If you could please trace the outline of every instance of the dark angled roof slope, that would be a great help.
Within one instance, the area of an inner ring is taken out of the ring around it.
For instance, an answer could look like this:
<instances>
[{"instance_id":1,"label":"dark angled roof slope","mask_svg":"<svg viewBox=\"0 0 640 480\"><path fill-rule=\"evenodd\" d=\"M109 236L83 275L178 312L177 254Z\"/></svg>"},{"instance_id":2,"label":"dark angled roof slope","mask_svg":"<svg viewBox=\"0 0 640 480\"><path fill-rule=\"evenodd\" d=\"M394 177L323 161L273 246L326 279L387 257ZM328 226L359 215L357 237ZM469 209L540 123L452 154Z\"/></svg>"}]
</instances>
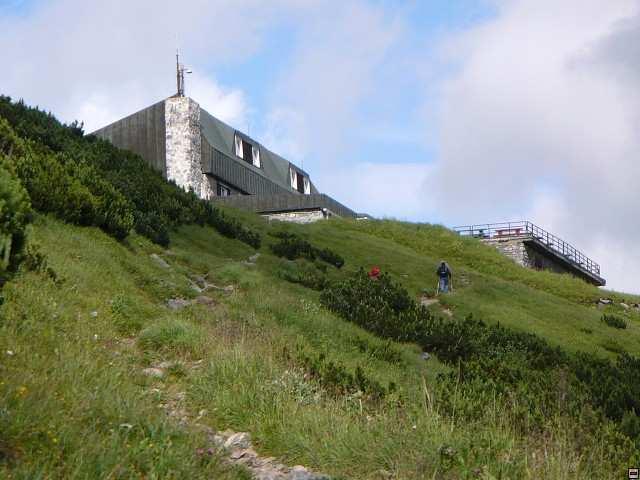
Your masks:
<instances>
[{"instance_id":1,"label":"dark angled roof slope","mask_svg":"<svg viewBox=\"0 0 640 480\"><path fill-rule=\"evenodd\" d=\"M309 178L309 175L303 170L297 166L266 148L258 142L247 135L221 121L201 108L200 113L200 119L202 135L208 144L215 149L238 162L244 167L249 169L267 178L281 187L289 191L293 191L290 186L289 175L289 167L291 166ZM243 161L236 156L234 150L234 137L237 132L242 138L260 149L260 159L262 164L262 168L258 168ZM311 186L311 193L319 193L314 184L310 180Z\"/></svg>"}]
</instances>

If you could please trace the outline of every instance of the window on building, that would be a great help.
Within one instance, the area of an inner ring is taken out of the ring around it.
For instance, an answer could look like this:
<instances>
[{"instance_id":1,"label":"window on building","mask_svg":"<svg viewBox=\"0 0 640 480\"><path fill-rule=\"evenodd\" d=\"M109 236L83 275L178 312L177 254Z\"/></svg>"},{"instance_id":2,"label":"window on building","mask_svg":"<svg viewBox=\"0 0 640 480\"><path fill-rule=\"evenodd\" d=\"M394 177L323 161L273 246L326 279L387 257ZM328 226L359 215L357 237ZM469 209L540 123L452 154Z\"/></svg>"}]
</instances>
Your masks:
<instances>
[{"instance_id":1,"label":"window on building","mask_svg":"<svg viewBox=\"0 0 640 480\"><path fill-rule=\"evenodd\" d=\"M242 157L244 161L250 164L254 163L253 162L253 155L252 151L253 149L251 144L243 139L241 142L242 142L242 150L243 154Z\"/></svg>"},{"instance_id":2,"label":"window on building","mask_svg":"<svg viewBox=\"0 0 640 480\"><path fill-rule=\"evenodd\" d=\"M236 156L241 158L248 163L260 168L262 167L260 154L260 150L258 146L251 143L242 138L237 132L234 138L234 149Z\"/></svg>"},{"instance_id":3,"label":"window on building","mask_svg":"<svg viewBox=\"0 0 640 480\"><path fill-rule=\"evenodd\" d=\"M253 165L259 168L261 168L260 150L258 146L253 146L252 149L252 157Z\"/></svg>"},{"instance_id":4,"label":"window on building","mask_svg":"<svg viewBox=\"0 0 640 480\"><path fill-rule=\"evenodd\" d=\"M294 168L290 165L290 184L291 188L303 194L311 194L310 181L308 177L299 172Z\"/></svg>"},{"instance_id":5,"label":"window on building","mask_svg":"<svg viewBox=\"0 0 640 480\"><path fill-rule=\"evenodd\" d=\"M296 188L300 193L304 193L304 176L300 174L297 174L297 183Z\"/></svg>"},{"instance_id":6,"label":"window on building","mask_svg":"<svg viewBox=\"0 0 640 480\"><path fill-rule=\"evenodd\" d=\"M225 197L226 196L230 196L231 192L230 188L218 182L217 187L217 195Z\"/></svg>"},{"instance_id":7,"label":"window on building","mask_svg":"<svg viewBox=\"0 0 640 480\"><path fill-rule=\"evenodd\" d=\"M290 184L291 188L296 189L297 187L297 173L291 166L290 169Z\"/></svg>"},{"instance_id":8,"label":"window on building","mask_svg":"<svg viewBox=\"0 0 640 480\"><path fill-rule=\"evenodd\" d=\"M241 137L237 134L236 134L234 139L235 147L235 153L237 157L243 158L243 143Z\"/></svg>"}]
</instances>

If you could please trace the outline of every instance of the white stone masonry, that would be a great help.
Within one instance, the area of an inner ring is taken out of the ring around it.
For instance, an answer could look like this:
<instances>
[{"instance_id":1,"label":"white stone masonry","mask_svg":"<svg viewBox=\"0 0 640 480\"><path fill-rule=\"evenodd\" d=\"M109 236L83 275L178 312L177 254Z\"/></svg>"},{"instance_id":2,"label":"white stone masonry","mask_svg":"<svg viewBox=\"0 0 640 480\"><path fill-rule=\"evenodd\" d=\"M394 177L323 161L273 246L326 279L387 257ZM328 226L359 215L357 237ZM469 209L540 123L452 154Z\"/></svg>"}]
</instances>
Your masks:
<instances>
[{"instance_id":1,"label":"white stone masonry","mask_svg":"<svg viewBox=\"0 0 640 480\"><path fill-rule=\"evenodd\" d=\"M165 102L166 150L166 169L167 179L175 181L177 185L186 190L192 189L200 198L208 199L213 195L208 178L202 173L201 160L201 146L200 109L199 104L188 97L170 97Z\"/></svg>"}]
</instances>

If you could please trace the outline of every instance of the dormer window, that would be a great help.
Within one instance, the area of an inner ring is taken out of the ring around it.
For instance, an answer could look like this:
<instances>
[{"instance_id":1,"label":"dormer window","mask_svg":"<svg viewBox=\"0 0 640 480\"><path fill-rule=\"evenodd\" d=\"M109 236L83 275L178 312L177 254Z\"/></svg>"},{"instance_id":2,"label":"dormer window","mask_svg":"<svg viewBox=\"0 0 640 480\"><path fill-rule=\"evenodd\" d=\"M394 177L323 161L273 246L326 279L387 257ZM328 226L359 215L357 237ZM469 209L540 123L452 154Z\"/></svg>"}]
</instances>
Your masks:
<instances>
[{"instance_id":1,"label":"dormer window","mask_svg":"<svg viewBox=\"0 0 640 480\"><path fill-rule=\"evenodd\" d=\"M253 147L252 148L252 159L253 165L259 168L261 168L260 150L259 147L255 146Z\"/></svg>"},{"instance_id":2,"label":"dormer window","mask_svg":"<svg viewBox=\"0 0 640 480\"><path fill-rule=\"evenodd\" d=\"M236 156L242 158L246 162L255 166L261 168L260 150L258 146L251 143L246 140L236 133L234 138L235 152Z\"/></svg>"},{"instance_id":3,"label":"dormer window","mask_svg":"<svg viewBox=\"0 0 640 480\"><path fill-rule=\"evenodd\" d=\"M290 167L290 185L292 189L297 189L297 174L296 170Z\"/></svg>"},{"instance_id":4,"label":"dormer window","mask_svg":"<svg viewBox=\"0 0 640 480\"><path fill-rule=\"evenodd\" d=\"M237 157L243 158L243 143L241 138L237 133L235 136L235 153Z\"/></svg>"},{"instance_id":5,"label":"dormer window","mask_svg":"<svg viewBox=\"0 0 640 480\"><path fill-rule=\"evenodd\" d=\"M309 178L296 170L292 167L290 167L290 184L291 188L303 194L310 194L310 182Z\"/></svg>"}]
</instances>

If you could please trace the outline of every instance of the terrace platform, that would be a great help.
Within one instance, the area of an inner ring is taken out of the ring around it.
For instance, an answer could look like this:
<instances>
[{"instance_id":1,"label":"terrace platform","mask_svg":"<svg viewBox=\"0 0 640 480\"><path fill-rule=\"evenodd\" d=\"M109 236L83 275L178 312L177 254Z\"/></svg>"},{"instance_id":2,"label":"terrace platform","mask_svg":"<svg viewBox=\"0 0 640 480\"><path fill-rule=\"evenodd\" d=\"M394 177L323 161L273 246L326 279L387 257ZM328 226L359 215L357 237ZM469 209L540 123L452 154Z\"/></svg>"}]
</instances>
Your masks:
<instances>
[{"instance_id":1,"label":"terrace platform","mask_svg":"<svg viewBox=\"0 0 640 480\"><path fill-rule=\"evenodd\" d=\"M521 265L530 268L541 270L549 270L559 273L569 273L597 286L606 286L606 280L600 275L600 266L570 244L538 226L528 221L511 222L472 225L453 227L461 235L476 238L485 243L492 245Z\"/></svg>"}]
</instances>

